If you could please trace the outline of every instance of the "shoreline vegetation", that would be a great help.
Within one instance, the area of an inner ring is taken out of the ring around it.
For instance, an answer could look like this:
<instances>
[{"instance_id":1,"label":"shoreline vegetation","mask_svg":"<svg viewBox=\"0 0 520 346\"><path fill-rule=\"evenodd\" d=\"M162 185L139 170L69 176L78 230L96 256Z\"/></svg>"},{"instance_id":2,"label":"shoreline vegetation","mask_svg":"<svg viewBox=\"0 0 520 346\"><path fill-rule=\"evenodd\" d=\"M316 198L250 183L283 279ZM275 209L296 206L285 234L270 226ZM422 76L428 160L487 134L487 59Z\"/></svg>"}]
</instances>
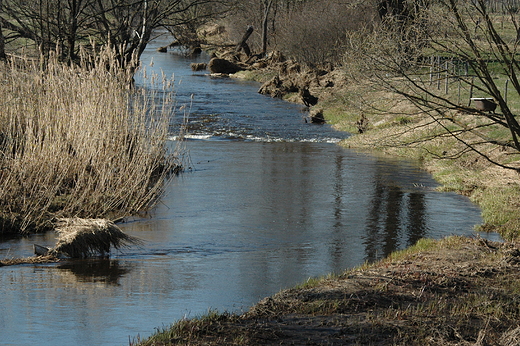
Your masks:
<instances>
[{"instance_id":1,"label":"shoreline vegetation","mask_svg":"<svg viewBox=\"0 0 520 346\"><path fill-rule=\"evenodd\" d=\"M166 90L159 106L152 91L141 88L129 88L133 75L130 71L120 68L111 50L104 50L95 59L85 54L78 65L65 65L51 55L43 69L37 59L13 58L0 65L1 92L5 97L0 115L0 223L1 235L21 235L55 229L55 220L70 217L115 219L143 212L152 207L161 194L165 182L182 167L177 154L165 148L173 105L172 91Z\"/></svg>"},{"instance_id":2,"label":"shoreline vegetation","mask_svg":"<svg viewBox=\"0 0 520 346\"><path fill-rule=\"evenodd\" d=\"M483 239L452 236L441 240L422 239L413 247L395 253L377 263L347 270L339 275L329 275L322 278L312 278L298 286L280 292L264 299L242 314L212 311L196 318L179 320L171 326L160 329L147 340L134 340L131 345L151 346L168 345L419 345L494 345L509 346L518 345L520 338L518 299L520 252L518 244L489 242Z\"/></svg>"}]
</instances>

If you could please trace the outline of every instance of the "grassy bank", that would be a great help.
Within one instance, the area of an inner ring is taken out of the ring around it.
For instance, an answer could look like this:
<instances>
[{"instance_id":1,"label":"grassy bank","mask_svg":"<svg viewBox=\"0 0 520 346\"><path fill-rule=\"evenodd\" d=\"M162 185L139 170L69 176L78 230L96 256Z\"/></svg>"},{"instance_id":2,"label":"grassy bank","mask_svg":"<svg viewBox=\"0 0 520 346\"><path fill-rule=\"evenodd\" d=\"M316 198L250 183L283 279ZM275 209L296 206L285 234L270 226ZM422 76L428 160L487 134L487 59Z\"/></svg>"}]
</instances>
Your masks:
<instances>
[{"instance_id":1,"label":"grassy bank","mask_svg":"<svg viewBox=\"0 0 520 346\"><path fill-rule=\"evenodd\" d=\"M506 239L516 239L520 234L520 210L516 201L520 198L520 183L518 171L497 166L494 162L504 162L513 167L520 167L520 155L511 149L484 142L482 138L499 140L503 133L496 127L482 127L477 134L468 132L463 134L463 129L478 120L473 114L453 113L443 121L442 126L425 112L422 112L397 95L375 88L368 90L358 90L356 86L352 86L340 92L343 96L325 101L325 116L329 122L341 129L349 131L355 130L356 124L362 117L366 119L366 130L344 141L341 145L358 150L383 153L388 155L404 157L419 161L425 169L441 184L440 191L453 191L468 197L481 208L484 224L479 226L479 230L496 231ZM471 149L460 141L462 140L473 144ZM457 133L457 139L449 133Z\"/></svg>"},{"instance_id":2,"label":"grassy bank","mask_svg":"<svg viewBox=\"0 0 520 346\"><path fill-rule=\"evenodd\" d=\"M133 76L118 67L109 50L94 60L85 58L82 66L66 66L51 57L44 69L36 59L14 59L0 66L0 93L5 96L0 111L0 233L24 233L49 229L52 219L61 217L112 218L138 213L150 207L161 193L165 179L179 163L165 148L172 100L165 99L165 106L158 110L154 96L147 91L128 88Z\"/></svg>"},{"instance_id":3,"label":"grassy bank","mask_svg":"<svg viewBox=\"0 0 520 346\"><path fill-rule=\"evenodd\" d=\"M517 345L520 338L518 300L520 251L517 245L492 243L481 239L452 237L437 241L421 239L416 246L394 254L380 262L347 271L340 275L311 280L297 287L283 291L263 300L242 315L211 312L196 319L178 321L170 327L159 331L140 345L366 345L495 345L509 346Z\"/></svg>"}]
</instances>

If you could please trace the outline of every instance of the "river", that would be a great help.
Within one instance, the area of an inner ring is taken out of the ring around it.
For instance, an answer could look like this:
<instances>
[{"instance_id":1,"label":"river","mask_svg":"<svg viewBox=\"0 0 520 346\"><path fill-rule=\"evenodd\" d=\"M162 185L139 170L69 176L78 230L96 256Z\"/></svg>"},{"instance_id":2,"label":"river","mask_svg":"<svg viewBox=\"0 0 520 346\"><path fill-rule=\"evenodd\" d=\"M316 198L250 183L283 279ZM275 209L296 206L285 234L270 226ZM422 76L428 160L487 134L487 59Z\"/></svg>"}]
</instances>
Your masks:
<instances>
[{"instance_id":1,"label":"river","mask_svg":"<svg viewBox=\"0 0 520 346\"><path fill-rule=\"evenodd\" d=\"M305 123L303 107L256 94L259 84L212 77L203 72L193 73L188 66L193 60L171 53L156 53L155 48L165 43L164 39L149 46L142 58L148 71L174 75L177 105L190 110L186 152L189 164L186 171L173 180L159 204L147 217L130 219L121 225L124 231L145 240L144 245L115 253L110 260L65 261L57 264L16 266L0 268L0 345L128 345L129 339L147 336L181 318L199 316L211 309L239 312L247 309L260 299L313 277L343 270L376 259L413 244L421 237L440 238L449 235L474 235L473 226L481 222L480 210L465 197L433 191L437 184L413 162L373 156L341 148L336 143L349 134L337 132L330 127ZM49 233L20 239L5 239L0 244L0 258L32 255L32 244L54 245L54 235ZM175 115L178 124L184 113L179 110ZM172 147L178 127L172 128ZM484 237L498 239L492 233Z\"/></svg>"}]
</instances>

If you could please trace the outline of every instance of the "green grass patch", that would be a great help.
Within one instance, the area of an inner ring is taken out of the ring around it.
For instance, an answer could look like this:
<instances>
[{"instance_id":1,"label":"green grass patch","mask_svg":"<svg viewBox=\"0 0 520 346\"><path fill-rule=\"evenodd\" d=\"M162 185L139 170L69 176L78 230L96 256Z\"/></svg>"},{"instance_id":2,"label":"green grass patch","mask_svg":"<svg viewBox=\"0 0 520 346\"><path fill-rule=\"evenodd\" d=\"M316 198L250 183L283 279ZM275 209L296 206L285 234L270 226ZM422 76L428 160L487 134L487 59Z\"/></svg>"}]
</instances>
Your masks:
<instances>
[{"instance_id":1,"label":"green grass patch","mask_svg":"<svg viewBox=\"0 0 520 346\"><path fill-rule=\"evenodd\" d=\"M245 71L240 71L232 75L233 78L236 78L250 81L254 81L262 83L266 82L270 80L277 75L278 75L278 72L273 70L272 71L258 70L243 70Z\"/></svg>"}]
</instances>

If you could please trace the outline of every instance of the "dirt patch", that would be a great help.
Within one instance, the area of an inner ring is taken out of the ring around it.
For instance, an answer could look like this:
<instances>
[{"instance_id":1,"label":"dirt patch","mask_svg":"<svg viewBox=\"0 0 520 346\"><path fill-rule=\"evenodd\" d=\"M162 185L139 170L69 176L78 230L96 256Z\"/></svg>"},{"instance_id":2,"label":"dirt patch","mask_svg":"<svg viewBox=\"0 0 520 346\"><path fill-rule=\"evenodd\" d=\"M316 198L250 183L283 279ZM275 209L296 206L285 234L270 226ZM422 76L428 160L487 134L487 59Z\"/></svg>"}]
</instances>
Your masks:
<instances>
[{"instance_id":1,"label":"dirt patch","mask_svg":"<svg viewBox=\"0 0 520 346\"><path fill-rule=\"evenodd\" d=\"M183 344L192 345L447 345L518 345L520 309L520 244L510 243L494 243L481 239L451 237L440 241L423 241L427 246L417 246L401 254L369 266L349 271L338 277L324 279L302 287L285 290L260 302L249 311L241 315L217 314L198 319L180 321L169 330L167 340L159 339L159 335L151 339L149 345Z\"/></svg>"}]
</instances>

